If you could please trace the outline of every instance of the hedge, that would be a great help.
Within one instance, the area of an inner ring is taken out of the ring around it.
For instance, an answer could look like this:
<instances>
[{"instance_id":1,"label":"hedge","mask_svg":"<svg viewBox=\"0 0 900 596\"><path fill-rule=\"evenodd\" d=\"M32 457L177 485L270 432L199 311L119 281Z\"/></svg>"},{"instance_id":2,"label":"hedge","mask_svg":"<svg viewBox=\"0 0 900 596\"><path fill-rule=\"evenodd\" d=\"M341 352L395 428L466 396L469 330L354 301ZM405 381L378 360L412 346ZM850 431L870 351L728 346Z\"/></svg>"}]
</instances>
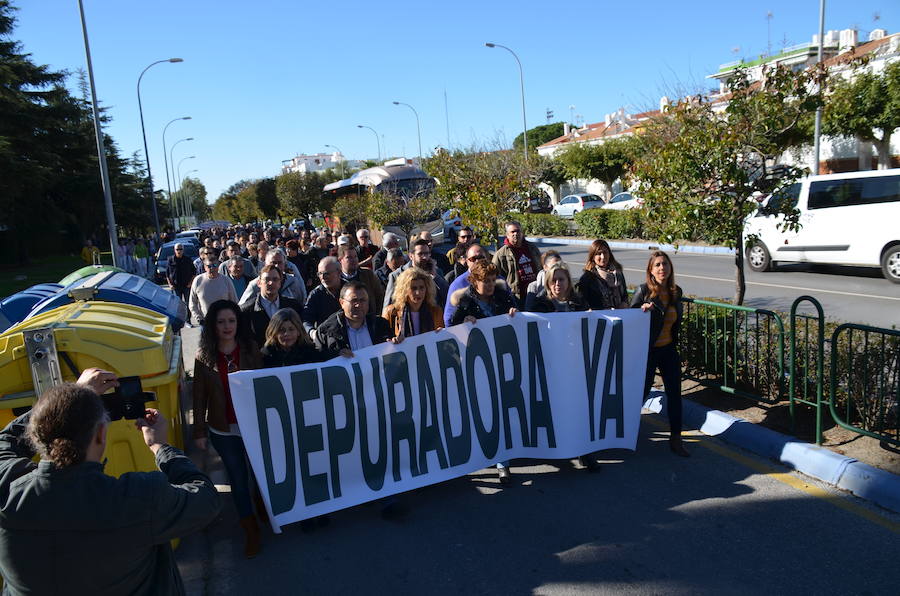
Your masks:
<instances>
[{"instance_id":1,"label":"hedge","mask_svg":"<svg viewBox=\"0 0 900 596\"><path fill-rule=\"evenodd\" d=\"M580 212L574 216L579 228L579 235L588 237L601 238L641 238L643 234L643 213L640 209L628 210L593 209Z\"/></svg>"},{"instance_id":2,"label":"hedge","mask_svg":"<svg viewBox=\"0 0 900 596\"><path fill-rule=\"evenodd\" d=\"M520 222L523 232L527 235L550 236L558 236L573 235L566 220L551 214L521 213L510 213L507 218L516 220Z\"/></svg>"}]
</instances>

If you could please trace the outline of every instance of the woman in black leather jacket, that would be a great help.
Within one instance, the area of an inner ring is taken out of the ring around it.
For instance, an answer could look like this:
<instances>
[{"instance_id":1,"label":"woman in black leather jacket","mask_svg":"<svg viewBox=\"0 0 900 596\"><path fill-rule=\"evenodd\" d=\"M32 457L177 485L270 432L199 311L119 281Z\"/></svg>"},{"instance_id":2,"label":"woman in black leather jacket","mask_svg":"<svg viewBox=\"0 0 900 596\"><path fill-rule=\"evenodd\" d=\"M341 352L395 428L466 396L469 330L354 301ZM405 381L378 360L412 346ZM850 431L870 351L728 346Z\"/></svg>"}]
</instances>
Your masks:
<instances>
[{"instance_id":1,"label":"woman in black leather jacket","mask_svg":"<svg viewBox=\"0 0 900 596\"><path fill-rule=\"evenodd\" d=\"M627 288L622 268L613 255L608 243L601 239L596 239L591 245L583 273L577 284L578 291L589 308L593 310L603 310L628 307Z\"/></svg>"},{"instance_id":2,"label":"woman in black leather jacket","mask_svg":"<svg viewBox=\"0 0 900 596\"><path fill-rule=\"evenodd\" d=\"M646 273L646 283L640 285L633 297L631 306L650 313L649 348L644 390L644 397L648 396L657 368L660 373L665 389L670 430L670 449L675 454L684 457L690 457L682 443L681 360L677 350L678 334L683 312L682 289L676 285L672 261L664 251L654 251L649 258Z\"/></svg>"}]
</instances>

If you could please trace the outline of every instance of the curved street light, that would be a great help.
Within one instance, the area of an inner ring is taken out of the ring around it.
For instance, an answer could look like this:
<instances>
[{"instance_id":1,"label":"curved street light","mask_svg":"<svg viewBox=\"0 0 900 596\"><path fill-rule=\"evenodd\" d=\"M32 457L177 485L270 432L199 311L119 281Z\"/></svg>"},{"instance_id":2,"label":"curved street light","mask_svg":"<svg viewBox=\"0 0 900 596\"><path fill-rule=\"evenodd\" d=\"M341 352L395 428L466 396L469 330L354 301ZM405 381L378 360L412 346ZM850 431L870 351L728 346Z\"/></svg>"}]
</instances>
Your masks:
<instances>
[{"instance_id":1,"label":"curved street light","mask_svg":"<svg viewBox=\"0 0 900 596\"><path fill-rule=\"evenodd\" d=\"M193 217L193 203L192 205L193 196L191 196L190 200L185 201L185 210L187 213L188 217ZM188 176L192 173L200 171L198 169L190 170L184 174L184 180L186 180Z\"/></svg>"},{"instance_id":2,"label":"curved street light","mask_svg":"<svg viewBox=\"0 0 900 596\"><path fill-rule=\"evenodd\" d=\"M139 76L137 83L137 92L140 118L147 171L147 183L152 204L154 220L156 230L157 238L161 237L161 232L153 187L152 176L143 115L140 89L142 78L149 68L155 65L163 63L176 63L183 62L183 58L171 58L169 59L156 61L145 67Z\"/></svg>"},{"instance_id":3,"label":"curved street light","mask_svg":"<svg viewBox=\"0 0 900 596\"><path fill-rule=\"evenodd\" d=\"M358 124L357 127L360 128L364 128L368 129L374 133L376 139L378 150L378 161L381 162L381 149L379 136L377 132L371 127L364 125Z\"/></svg>"},{"instance_id":4,"label":"curved street light","mask_svg":"<svg viewBox=\"0 0 900 596\"><path fill-rule=\"evenodd\" d=\"M172 164L172 185L173 189L177 192L176 169L173 154L175 147L182 142L188 141L192 141L194 137L187 137L189 138L184 138L177 141L169 148L169 160ZM177 204L177 201L173 201L170 199L170 204ZM170 198L173 195L170 194Z\"/></svg>"},{"instance_id":5,"label":"curved street light","mask_svg":"<svg viewBox=\"0 0 900 596\"><path fill-rule=\"evenodd\" d=\"M336 149L339 154L344 158L344 153L337 146L329 144L325 144L324 146L330 148ZM343 158L339 161L339 165L340 175L342 179L344 175L343 162Z\"/></svg>"},{"instance_id":6,"label":"curved street light","mask_svg":"<svg viewBox=\"0 0 900 596\"><path fill-rule=\"evenodd\" d=\"M172 189L171 189L168 165L168 148L166 142L166 132L169 126L175 122L182 120L189 120L193 118L190 116L186 116L173 119L166 124L163 130L164 160L166 173L166 178L168 195L171 196Z\"/></svg>"},{"instance_id":7,"label":"curved street light","mask_svg":"<svg viewBox=\"0 0 900 596\"><path fill-rule=\"evenodd\" d=\"M527 128L525 103L524 80L522 65L516 53L508 47L498 44L487 42L486 41L485 46L491 48L502 48L510 52L515 59L518 65L520 77L520 85L522 106L523 128L523 137L524 155L526 160L528 159L527 146Z\"/></svg>"},{"instance_id":8,"label":"curved street light","mask_svg":"<svg viewBox=\"0 0 900 596\"><path fill-rule=\"evenodd\" d=\"M393 105L402 105L407 107L411 109L415 115L417 126L418 150L418 155L420 161L422 156L421 144L420 123L418 114L414 107L407 103L395 101L393 101Z\"/></svg>"},{"instance_id":9,"label":"curved street light","mask_svg":"<svg viewBox=\"0 0 900 596\"><path fill-rule=\"evenodd\" d=\"M188 211L186 203L184 200L183 183L183 179L180 173L180 167L182 163L186 160L190 159L194 159L197 157L193 155L192 156L186 157L180 160L177 165L174 169L178 174L178 187L175 192L179 195L182 203L182 211L183 215L188 216Z\"/></svg>"}]
</instances>

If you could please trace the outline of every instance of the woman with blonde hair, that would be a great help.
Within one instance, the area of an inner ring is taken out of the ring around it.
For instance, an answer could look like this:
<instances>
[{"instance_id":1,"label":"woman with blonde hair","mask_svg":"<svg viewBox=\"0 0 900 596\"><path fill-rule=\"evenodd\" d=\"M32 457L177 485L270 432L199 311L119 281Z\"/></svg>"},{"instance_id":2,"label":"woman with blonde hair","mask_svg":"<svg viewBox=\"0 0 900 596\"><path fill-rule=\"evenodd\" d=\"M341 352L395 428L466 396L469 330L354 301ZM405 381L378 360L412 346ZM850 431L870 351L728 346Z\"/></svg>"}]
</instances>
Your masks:
<instances>
[{"instance_id":1,"label":"woman with blonde hair","mask_svg":"<svg viewBox=\"0 0 900 596\"><path fill-rule=\"evenodd\" d=\"M296 310L289 308L282 308L273 315L265 331L265 344L261 351L264 367L276 367L321 362L325 359L323 354L317 350L313 342L306 331Z\"/></svg>"},{"instance_id":2,"label":"woman with blonde hair","mask_svg":"<svg viewBox=\"0 0 900 596\"><path fill-rule=\"evenodd\" d=\"M531 304L531 308L526 309L532 312L548 313L555 312L567 312L584 311L588 309L573 286L571 275L564 263L558 262L549 266L545 271L543 282L545 291L534 299Z\"/></svg>"},{"instance_id":3,"label":"woman with blonde hair","mask_svg":"<svg viewBox=\"0 0 900 596\"><path fill-rule=\"evenodd\" d=\"M385 310L385 317L397 337L409 337L429 331L435 331L444 327L443 320L443 310L436 304L435 293L435 285L430 275L418 267L410 267L399 275L393 294L393 302Z\"/></svg>"},{"instance_id":4,"label":"woman with blonde hair","mask_svg":"<svg viewBox=\"0 0 900 596\"><path fill-rule=\"evenodd\" d=\"M670 428L670 449L675 454L684 457L690 457L682 442L681 360L677 350L678 334L683 313L682 290L676 283L672 261L666 253L658 250L651 253L646 270L646 283L640 285L633 296L631 306L650 313L649 349L644 390L644 398L648 396L657 368L662 378L666 395L666 405Z\"/></svg>"}]
</instances>

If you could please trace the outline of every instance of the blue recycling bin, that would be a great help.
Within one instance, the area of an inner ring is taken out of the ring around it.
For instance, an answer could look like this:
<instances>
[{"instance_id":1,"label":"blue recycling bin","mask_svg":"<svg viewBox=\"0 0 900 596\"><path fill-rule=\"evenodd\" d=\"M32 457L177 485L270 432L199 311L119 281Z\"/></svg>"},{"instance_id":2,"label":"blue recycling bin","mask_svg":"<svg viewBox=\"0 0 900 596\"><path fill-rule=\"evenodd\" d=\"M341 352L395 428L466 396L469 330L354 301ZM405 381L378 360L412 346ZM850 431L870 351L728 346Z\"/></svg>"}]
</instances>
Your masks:
<instances>
[{"instance_id":1,"label":"blue recycling bin","mask_svg":"<svg viewBox=\"0 0 900 596\"><path fill-rule=\"evenodd\" d=\"M151 281L139 276L119 271L104 271L78 280L35 305L28 316L29 318L52 309L77 301L99 301L119 303L142 307L165 315L169 318L173 330L178 331L184 326L188 314L187 307L181 299L172 292L163 288Z\"/></svg>"},{"instance_id":2,"label":"blue recycling bin","mask_svg":"<svg viewBox=\"0 0 900 596\"><path fill-rule=\"evenodd\" d=\"M25 319L36 304L58 293L64 286L54 283L46 283L36 285L5 298L0 303L0 332Z\"/></svg>"}]
</instances>

